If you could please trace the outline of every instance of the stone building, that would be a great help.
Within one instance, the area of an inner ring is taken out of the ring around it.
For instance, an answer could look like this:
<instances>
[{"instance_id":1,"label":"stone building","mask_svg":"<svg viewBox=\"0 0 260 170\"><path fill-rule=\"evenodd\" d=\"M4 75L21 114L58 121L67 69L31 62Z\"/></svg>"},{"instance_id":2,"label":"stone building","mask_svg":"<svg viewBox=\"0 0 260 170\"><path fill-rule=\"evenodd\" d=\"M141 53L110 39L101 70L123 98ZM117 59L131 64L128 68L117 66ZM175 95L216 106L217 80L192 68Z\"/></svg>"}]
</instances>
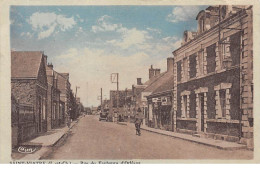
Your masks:
<instances>
[{"instance_id":1,"label":"stone building","mask_svg":"<svg viewBox=\"0 0 260 170\"><path fill-rule=\"evenodd\" d=\"M64 107L65 117L61 117L64 122L66 116L70 115L70 109L72 109L72 102L70 101L71 97L71 85L69 81L69 73L60 73L56 72L57 80L57 87L60 92L60 100L62 104L61 103L60 107ZM64 106L62 105L63 103L64 105Z\"/></svg>"},{"instance_id":2,"label":"stone building","mask_svg":"<svg viewBox=\"0 0 260 170\"><path fill-rule=\"evenodd\" d=\"M47 88L48 88L46 72L44 61L44 56L43 52L35 51L11 51L11 89L13 96L19 103L19 105L23 105L24 115L24 120L22 120L20 128L23 141L39 133L47 131L47 118L46 114L47 110ZM20 115L22 112L20 106Z\"/></svg>"},{"instance_id":3,"label":"stone building","mask_svg":"<svg viewBox=\"0 0 260 170\"><path fill-rule=\"evenodd\" d=\"M173 51L174 59L174 81L173 104L174 113L173 117L174 129L176 131L194 134L201 136L224 140L241 142L245 144L249 147L253 147L253 45L252 6L225 6L211 6L199 12L196 18L198 22L198 28L197 33L188 34L188 31L185 31L181 47Z\"/></svg>"},{"instance_id":4,"label":"stone building","mask_svg":"<svg viewBox=\"0 0 260 170\"><path fill-rule=\"evenodd\" d=\"M12 143L12 148L16 147L19 143L19 106L17 101L13 95L11 95L11 127Z\"/></svg>"}]
</instances>

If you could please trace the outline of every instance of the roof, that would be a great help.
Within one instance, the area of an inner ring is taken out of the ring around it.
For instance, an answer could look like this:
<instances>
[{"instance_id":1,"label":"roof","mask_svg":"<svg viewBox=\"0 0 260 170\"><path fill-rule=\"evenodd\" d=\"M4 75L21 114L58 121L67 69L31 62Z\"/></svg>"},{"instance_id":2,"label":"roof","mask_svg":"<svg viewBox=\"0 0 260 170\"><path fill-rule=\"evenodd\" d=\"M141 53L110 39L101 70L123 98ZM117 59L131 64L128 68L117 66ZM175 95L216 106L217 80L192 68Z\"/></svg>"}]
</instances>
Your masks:
<instances>
[{"instance_id":1,"label":"roof","mask_svg":"<svg viewBox=\"0 0 260 170\"><path fill-rule=\"evenodd\" d=\"M157 78L161 77L165 72L158 74L154 76L145 82L143 85L148 85L148 86L153 83L153 82L157 80Z\"/></svg>"},{"instance_id":2,"label":"roof","mask_svg":"<svg viewBox=\"0 0 260 170\"><path fill-rule=\"evenodd\" d=\"M12 51L11 54L11 77L14 78L36 78L38 75L38 73L42 59L43 53L39 51Z\"/></svg>"},{"instance_id":3,"label":"roof","mask_svg":"<svg viewBox=\"0 0 260 170\"><path fill-rule=\"evenodd\" d=\"M164 92L171 91L173 89L174 81L174 75L172 74L168 74L167 77L165 75L165 79L161 82L162 84L152 92L152 96L154 94L162 93Z\"/></svg>"},{"instance_id":4,"label":"roof","mask_svg":"<svg viewBox=\"0 0 260 170\"><path fill-rule=\"evenodd\" d=\"M166 92L173 89L174 80L174 76L173 72L163 72L160 77L158 77L155 81L145 88L144 92L152 92L151 95L159 93Z\"/></svg>"},{"instance_id":5,"label":"roof","mask_svg":"<svg viewBox=\"0 0 260 170\"><path fill-rule=\"evenodd\" d=\"M158 74L160 75L155 76L151 79L149 81L147 85L148 85L144 90L143 92L151 92L161 85L162 76L163 78L164 76L167 72L163 72L163 73Z\"/></svg>"}]
</instances>

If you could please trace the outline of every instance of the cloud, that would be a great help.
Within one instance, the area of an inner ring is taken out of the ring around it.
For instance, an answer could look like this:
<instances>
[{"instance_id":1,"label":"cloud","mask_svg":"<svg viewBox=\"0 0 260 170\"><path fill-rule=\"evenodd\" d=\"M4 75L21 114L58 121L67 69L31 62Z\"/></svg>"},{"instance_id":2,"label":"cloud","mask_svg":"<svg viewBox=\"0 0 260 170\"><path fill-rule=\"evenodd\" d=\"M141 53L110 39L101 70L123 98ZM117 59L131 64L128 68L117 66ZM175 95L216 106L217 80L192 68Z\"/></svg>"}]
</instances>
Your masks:
<instances>
[{"instance_id":1,"label":"cloud","mask_svg":"<svg viewBox=\"0 0 260 170\"><path fill-rule=\"evenodd\" d=\"M43 39L48 37L53 34L55 30L60 31L58 30L65 31L72 28L76 23L76 22L73 17L68 18L63 15L58 15L52 12L53 13L46 13L36 12L32 14L28 20L28 23L31 24L33 30L38 33L38 39Z\"/></svg>"},{"instance_id":2,"label":"cloud","mask_svg":"<svg viewBox=\"0 0 260 170\"><path fill-rule=\"evenodd\" d=\"M125 49L130 48L128 47L134 46L141 49L142 47L143 49L146 44L147 40L151 38L147 31L139 30L135 28L130 29L124 28L122 28L117 31L120 33L121 33L121 38L116 40L114 40L112 41L113 45L119 46L120 48Z\"/></svg>"},{"instance_id":3,"label":"cloud","mask_svg":"<svg viewBox=\"0 0 260 170\"><path fill-rule=\"evenodd\" d=\"M97 25L92 26L92 30L94 33L108 31L115 31L117 29L122 27L122 26L117 24L113 24L109 21L113 18L107 15L105 15L101 17L97 20Z\"/></svg>"},{"instance_id":4,"label":"cloud","mask_svg":"<svg viewBox=\"0 0 260 170\"><path fill-rule=\"evenodd\" d=\"M148 32L149 31L143 30L139 30L136 28L127 28L122 26L122 24L118 23L111 23L112 17L108 16L109 15L104 15L97 20L97 25L92 26L92 32L96 33L103 32L113 32L119 35L115 38L111 40L107 40L106 42L111 45L119 47L123 49L127 49L132 46L139 47L140 49L146 47L146 41L151 38L151 37Z\"/></svg>"},{"instance_id":5,"label":"cloud","mask_svg":"<svg viewBox=\"0 0 260 170\"><path fill-rule=\"evenodd\" d=\"M177 7L173 8L172 13L167 16L166 19L167 21L175 23L181 21L187 21L191 19L195 19L197 15L200 10L201 9L197 6L180 6L182 7Z\"/></svg>"},{"instance_id":6,"label":"cloud","mask_svg":"<svg viewBox=\"0 0 260 170\"><path fill-rule=\"evenodd\" d=\"M30 38L34 35L33 34L29 32L23 32L19 35L22 37L22 36L26 36Z\"/></svg>"},{"instance_id":7,"label":"cloud","mask_svg":"<svg viewBox=\"0 0 260 170\"><path fill-rule=\"evenodd\" d=\"M147 30L154 33L161 34L161 30L153 28L148 28L150 27L146 28Z\"/></svg>"}]
</instances>

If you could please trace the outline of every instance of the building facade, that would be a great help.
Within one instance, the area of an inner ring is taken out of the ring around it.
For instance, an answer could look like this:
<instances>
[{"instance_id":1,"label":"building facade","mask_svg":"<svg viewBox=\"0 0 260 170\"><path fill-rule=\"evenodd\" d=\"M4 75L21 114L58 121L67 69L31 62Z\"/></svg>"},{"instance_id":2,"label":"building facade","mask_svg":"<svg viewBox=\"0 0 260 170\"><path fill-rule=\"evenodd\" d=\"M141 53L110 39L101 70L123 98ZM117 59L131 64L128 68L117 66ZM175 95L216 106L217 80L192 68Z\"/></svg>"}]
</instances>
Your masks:
<instances>
[{"instance_id":1,"label":"building facade","mask_svg":"<svg viewBox=\"0 0 260 170\"><path fill-rule=\"evenodd\" d=\"M19 114L21 114L24 110L24 115L19 115L19 119L21 116L25 119L20 121L19 128L21 132L22 137L20 137L22 141L30 138L34 136L38 133L47 132L47 118L46 114L47 110L47 88L48 88L46 72L44 61L44 55L42 52L32 51L11 51L11 89L13 96L23 108L19 106Z\"/></svg>"},{"instance_id":2,"label":"building facade","mask_svg":"<svg viewBox=\"0 0 260 170\"><path fill-rule=\"evenodd\" d=\"M65 112L61 112L64 110L60 110L61 108L60 94L60 90L58 88L58 73L53 69L53 65L51 64L47 64L47 57L46 55L46 60L45 65L46 63L46 69L48 84L48 103L47 108L48 112L47 120L48 130L62 126L65 122L64 123Z\"/></svg>"},{"instance_id":3,"label":"building facade","mask_svg":"<svg viewBox=\"0 0 260 170\"><path fill-rule=\"evenodd\" d=\"M62 117L62 121L65 121L65 117L69 116L70 114L70 110L72 110L71 93L71 85L69 81L69 73L60 73L56 72L57 80L57 88L60 92L60 100L63 104L64 102L64 108L65 116L61 115ZM62 104L61 107L63 107Z\"/></svg>"},{"instance_id":4,"label":"building facade","mask_svg":"<svg viewBox=\"0 0 260 170\"><path fill-rule=\"evenodd\" d=\"M165 130L171 130L173 129L172 118L173 120L172 113L172 97L173 83L174 85L173 78L174 74L173 69L174 59L172 58L167 58L167 71L161 74L161 76L156 79L156 81L148 86L145 90L146 91L150 90L150 95L146 96L147 100L148 110L148 114L145 114L146 121L145 123L150 127L157 128Z\"/></svg>"},{"instance_id":5,"label":"building facade","mask_svg":"<svg viewBox=\"0 0 260 170\"><path fill-rule=\"evenodd\" d=\"M173 125L175 131L195 134L201 136L230 141L237 141L245 144L249 147L253 147L253 69L252 10L252 6L209 6L207 9L200 11L196 18L198 22L198 29L197 33L190 33L186 30L184 33L182 46L173 52L174 58L174 77L173 100Z\"/></svg>"}]
</instances>

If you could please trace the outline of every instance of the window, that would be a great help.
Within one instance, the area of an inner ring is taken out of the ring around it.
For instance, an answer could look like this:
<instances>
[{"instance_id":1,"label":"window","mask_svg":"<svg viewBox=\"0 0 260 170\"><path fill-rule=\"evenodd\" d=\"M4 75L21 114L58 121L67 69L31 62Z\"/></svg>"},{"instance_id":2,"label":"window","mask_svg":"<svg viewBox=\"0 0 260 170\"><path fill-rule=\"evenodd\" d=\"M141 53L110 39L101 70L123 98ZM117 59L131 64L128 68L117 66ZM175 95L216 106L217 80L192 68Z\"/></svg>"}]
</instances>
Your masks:
<instances>
[{"instance_id":1,"label":"window","mask_svg":"<svg viewBox=\"0 0 260 170\"><path fill-rule=\"evenodd\" d=\"M181 61L180 61L178 62L177 63L177 81L180 82L181 80L181 72L182 70L181 65Z\"/></svg>"},{"instance_id":2,"label":"window","mask_svg":"<svg viewBox=\"0 0 260 170\"><path fill-rule=\"evenodd\" d=\"M221 112L221 117L226 117L226 90L220 90L219 93L220 98Z\"/></svg>"},{"instance_id":3,"label":"window","mask_svg":"<svg viewBox=\"0 0 260 170\"><path fill-rule=\"evenodd\" d=\"M199 31L200 33L204 32L204 26L205 28L204 24L205 26L204 19L202 16L199 20Z\"/></svg>"},{"instance_id":4,"label":"window","mask_svg":"<svg viewBox=\"0 0 260 170\"><path fill-rule=\"evenodd\" d=\"M231 118L230 111L231 107L230 103L231 99L230 88L231 90L232 84L230 83L221 83L218 85L213 87L216 92L216 98L215 96L216 103L215 107L216 113L216 118L223 119L225 119L230 120Z\"/></svg>"},{"instance_id":5,"label":"window","mask_svg":"<svg viewBox=\"0 0 260 170\"><path fill-rule=\"evenodd\" d=\"M183 80L186 81L188 77L188 60L186 57L183 61Z\"/></svg>"},{"instance_id":6,"label":"window","mask_svg":"<svg viewBox=\"0 0 260 170\"><path fill-rule=\"evenodd\" d=\"M189 72L190 78L192 78L196 77L196 63L197 65L196 60L196 56L197 58L196 54L194 54L190 56L189 59L190 60L189 65L190 69Z\"/></svg>"},{"instance_id":7,"label":"window","mask_svg":"<svg viewBox=\"0 0 260 170\"><path fill-rule=\"evenodd\" d=\"M53 120L57 119L56 118L56 103L53 103Z\"/></svg>"},{"instance_id":8,"label":"window","mask_svg":"<svg viewBox=\"0 0 260 170\"><path fill-rule=\"evenodd\" d=\"M204 65L203 59L204 55L203 57L203 51L199 51L198 54L198 69L199 67L198 71L198 75L203 75L203 71L204 67L203 69Z\"/></svg>"},{"instance_id":9,"label":"window","mask_svg":"<svg viewBox=\"0 0 260 170\"><path fill-rule=\"evenodd\" d=\"M238 33L236 33L230 36L230 53L232 61L232 66L237 65L240 63L240 40L241 36L239 31Z\"/></svg>"},{"instance_id":10,"label":"window","mask_svg":"<svg viewBox=\"0 0 260 170\"><path fill-rule=\"evenodd\" d=\"M43 120L47 119L46 118L46 102L44 97L42 101L42 107L43 105L42 109L43 107L43 113L42 111L43 115Z\"/></svg>"},{"instance_id":11,"label":"window","mask_svg":"<svg viewBox=\"0 0 260 170\"><path fill-rule=\"evenodd\" d=\"M187 117L187 95L184 95L183 98L183 109L184 115L183 113L184 117Z\"/></svg>"},{"instance_id":12,"label":"window","mask_svg":"<svg viewBox=\"0 0 260 170\"><path fill-rule=\"evenodd\" d=\"M207 56L207 73L210 73L215 72L216 64L216 60L215 62L216 56L216 51L215 53L216 45L217 44L214 44L206 48Z\"/></svg>"}]
</instances>

